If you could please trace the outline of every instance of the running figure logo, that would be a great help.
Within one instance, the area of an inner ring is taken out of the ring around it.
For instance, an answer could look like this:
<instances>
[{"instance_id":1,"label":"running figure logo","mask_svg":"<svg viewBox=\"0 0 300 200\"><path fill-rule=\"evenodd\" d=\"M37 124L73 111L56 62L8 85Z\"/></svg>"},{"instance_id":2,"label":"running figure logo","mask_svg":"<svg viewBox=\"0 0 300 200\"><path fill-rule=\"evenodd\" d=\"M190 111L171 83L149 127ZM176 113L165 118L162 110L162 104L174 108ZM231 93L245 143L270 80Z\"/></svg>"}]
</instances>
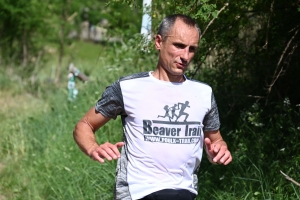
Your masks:
<instances>
[{"instance_id":1,"label":"running figure logo","mask_svg":"<svg viewBox=\"0 0 300 200\"><path fill-rule=\"evenodd\" d=\"M203 127L202 122L195 119L195 121L186 121L189 117L189 107L190 109L189 101L185 101L184 103L179 102L171 105L166 105L162 108L165 111L163 115L158 115L157 118L164 118L164 120L155 120L143 119L143 129L144 141L153 142L175 144L195 144L199 142L203 136L202 127Z\"/></svg>"},{"instance_id":2,"label":"running figure logo","mask_svg":"<svg viewBox=\"0 0 300 200\"><path fill-rule=\"evenodd\" d=\"M184 102L186 103L181 103L175 104L172 106L165 105L164 108L165 112L164 116L160 115L159 114L157 118L164 118L168 117L169 121L177 122L178 120L181 116L185 116L184 121L185 123L189 115L188 113L184 112L187 107L191 107L189 105L189 101Z\"/></svg>"}]
</instances>

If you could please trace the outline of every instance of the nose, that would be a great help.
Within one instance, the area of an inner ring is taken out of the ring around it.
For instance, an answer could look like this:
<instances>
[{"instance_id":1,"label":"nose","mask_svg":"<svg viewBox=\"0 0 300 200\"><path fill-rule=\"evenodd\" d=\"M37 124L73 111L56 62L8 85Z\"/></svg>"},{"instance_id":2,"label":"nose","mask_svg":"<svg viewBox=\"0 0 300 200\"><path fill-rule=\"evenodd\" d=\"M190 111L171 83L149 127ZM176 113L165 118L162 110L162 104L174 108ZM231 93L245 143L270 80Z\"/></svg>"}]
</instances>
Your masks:
<instances>
[{"instance_id":1,"label":"nose","mask_svg":"<svg viewBox=\"0 0 300 200\"><path fill-rule=\"evenodd\" d=\"M182 50L181 59L186 62L188 61L189 55L189 48L187 47L183 49Z\"/></svg>"}]
</instances>

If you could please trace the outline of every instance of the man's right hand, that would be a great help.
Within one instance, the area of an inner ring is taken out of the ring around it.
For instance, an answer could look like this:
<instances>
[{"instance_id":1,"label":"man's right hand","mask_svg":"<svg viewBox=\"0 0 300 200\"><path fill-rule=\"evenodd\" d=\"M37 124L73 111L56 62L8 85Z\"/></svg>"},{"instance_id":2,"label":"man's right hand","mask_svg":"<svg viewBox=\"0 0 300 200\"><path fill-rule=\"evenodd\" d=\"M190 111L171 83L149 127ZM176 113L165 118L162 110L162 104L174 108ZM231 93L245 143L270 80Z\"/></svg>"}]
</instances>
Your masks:
<instances>
[{"instance_id":1,"label":"man's right hand","mask_svg":"<svg viewBox=\"0 0 300 200\"><path fill-rule=\"evenodd\" d=\"M89 155L93 160L98 161L101 163L103 163L106 161L103 159L107 159L108 161L115 160L119 158L120 158L120 153L118 149L124 146L124 142L117 142L116 144L112 144L108 142L105 143L100 145L99 145L93 149Z\"/></svg>"}]
</instances>

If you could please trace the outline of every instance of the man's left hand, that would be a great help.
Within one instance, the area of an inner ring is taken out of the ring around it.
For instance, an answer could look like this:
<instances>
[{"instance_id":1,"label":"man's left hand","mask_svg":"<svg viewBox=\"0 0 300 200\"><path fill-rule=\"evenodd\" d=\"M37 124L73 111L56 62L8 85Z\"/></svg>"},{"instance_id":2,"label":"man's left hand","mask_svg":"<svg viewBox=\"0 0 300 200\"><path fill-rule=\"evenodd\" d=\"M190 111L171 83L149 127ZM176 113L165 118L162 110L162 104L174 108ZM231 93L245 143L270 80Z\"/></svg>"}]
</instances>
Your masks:
<instances>
[{"instance_id":1,"label":"man's left hand","mask_svg":"<svg viewBox=\"0 0 300 200\"><path fill-rule=\"evenodd\" d=\"M223 140L212 143L210 139L209 138L205 138L204 142L205 142L206 151L209 158L210 162L217 164L221 164L225 165L229 164L232 160L232 157L230 152L227 147L227 145Z\"/></svg>"}]
</instances>

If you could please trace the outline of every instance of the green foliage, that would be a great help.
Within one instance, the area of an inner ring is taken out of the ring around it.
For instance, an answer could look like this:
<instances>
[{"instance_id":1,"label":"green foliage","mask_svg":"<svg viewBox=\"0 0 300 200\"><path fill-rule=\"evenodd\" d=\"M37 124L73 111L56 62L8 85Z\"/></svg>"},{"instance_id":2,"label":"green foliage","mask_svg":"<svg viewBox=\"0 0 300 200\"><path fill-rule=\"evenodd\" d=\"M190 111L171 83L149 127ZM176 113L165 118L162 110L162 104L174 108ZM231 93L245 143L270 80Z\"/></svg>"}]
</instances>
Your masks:
<instances>
[{"instance_id":1,"label":"green foliage","mask_svg":"<svg viewBox=\"0 0 300 200\"><path fill-rule=\"evenodd\" d=\"M9 199L96 199L102 197L106 199L111 199L112 193L101 195L105 191L112 191L114 178L114 173L112 169L116 166L114 162L101 165L94 163L83 155L76 146L72 137L72 130L76 122L82 114L92 103L89 98L83 98L81 104L79 98L76 106L68 103L65 98L65 93L63 89L56 93L55 98L45 94L50 97L48 108L22 120L10 129L11 134L4 137L1 143L1 157L6 159L10 167L4 169L4 173L1 177L2 182L1 185L5 195L11 195ZM108 128L105 127L100 142L106 140L115 141L120 138L111 137L107 132L114 133L121 133L121 128L118 126L111 126ZM7 190L13 185L13 191ZM86 97L84 93L82 97ZM122 134L115 134L120 136ZM13 172L18 171L18 173Z\"/></svg>"},{"instance_id":2,"label":"green foliage","mask_svg":"<svg viewBox=\"0 0 300 200\"><path fill-rule=\"evenodd\" d=\"M47 52L45 45L51 43L57 45L71 45L72 41L67 35L72 31L80 32L80 23L84 20L88 20L93 25L97 25L102 19L107 19L109 23L107 28L110 36L116 36L120 40L129 38L140 31L141 17L141 11L136 7L131 7L125 4L108 4L104 2L86 1L83 3L80 1L58 0L50 0L42 3L32 0L30 1L0 1L0 61L0 65L6 66L9 65L17 65L21 64L23 68L22 70L26 69L27 73L29 74L35 71L35 65L39 65L37 59L40 53L43 61ZM63 57L64 53L63 46L57 47ZM86 13L88 17L83 17ZM87 13L83 10L88 9Z\"/></svg>"},{"instance_id":3,"label":"green foliage","mask_svg":"<svg viewBox=\"0 0 300 200\"><path fill-rule=\"evenodd\" d=\"M263 110L259 104L255 104L250 108L242 112L239 122L239 128L229 134L237 143L233 143L237 148L237 156L242 162L246 162L246 158L248 157L256 161L254 162L263 168L272 167L277 173L280 169L289 171L291 173L296 173L299 161L297 157L299 147L296 141L299 140L300 126L299 120L300 118L300 112L299 105L295 106L291 105L287 97L284 102L278 103L274 105L273 110Z\"/></svg>"},{"instance_id":4,"label":"green foliage","mask_svg":"<svg viewBox=\"0 0 300 200\"><path fill-rule=\"evenodd\" d=\"M26 48L26 51L33 51L33 54L35 49L31 47L35 39L37 39L35 33L43 28L44 24L43 18L45 15L46 5L34 0L26 1L9 1L0 1L0 43L2 56L4 61L11 59L16 59L17 63L21 63L25 58L29 52L25 52L24 48Z\"/></svg>"},{"instance_id":5,"label":"green foliage","mask_svg":"<svg viewBox=\"0 0 300 200\"><path fill-rule=\"evenodd\" d=\"M107 10L106 12L100 13L99 17L106 19L109 21L109 29L111 32L113 34L123 38L128 39L132 38L133 35L140 32L141 23L142 15L142 11L141 7L142 1L138 1L133 4L128 5L127 3L118 3L110 2L107 6L103 8Z\"/></svg>"},{"instance_id":6,"label":"green foliage","mask_svg":"<svg viewBox=\"0 0 300 200\"><path fill-rule=\"evenodd\" d=\"M235 160L230 167L230 172L223 172L225 177L229 177L232 172L234 172L234 180L227 180L227 184L232 181L233 186L237 179L242 179L247 181L255 192L259 192L260 195L255 198L259 199L262 198L283 199L297 198L294 196L300 193L297 189L293 195L294 188L291 185L284 181L284 177L280 173L280 171L286 172L292 177L298 178L299 160L299 146L297 142L299 140L300 126L299 120L300 118L300 112L299 105L295 107L291 105L288 99L275 105L273 110L262 110L263 106L256 104L242 112L238 124L238 129L234 130L227 135L227 141L232 150ZM215 172L219 175L219 172ZM245 194L243 190L242 194Z\"/></svg>"}]
</instances>

